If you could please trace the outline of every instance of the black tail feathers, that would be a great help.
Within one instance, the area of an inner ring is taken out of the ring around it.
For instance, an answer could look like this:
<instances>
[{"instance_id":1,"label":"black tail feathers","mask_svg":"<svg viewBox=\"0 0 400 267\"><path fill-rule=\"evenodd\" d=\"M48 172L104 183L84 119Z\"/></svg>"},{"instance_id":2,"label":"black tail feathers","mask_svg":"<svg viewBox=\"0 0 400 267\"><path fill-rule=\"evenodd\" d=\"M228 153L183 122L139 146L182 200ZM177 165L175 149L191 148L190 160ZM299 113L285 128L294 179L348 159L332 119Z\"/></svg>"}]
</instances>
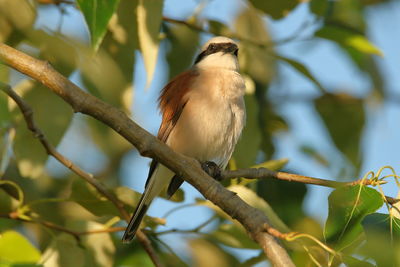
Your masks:
<instances>
[{"instance_id":1,"label":"black tail feathers","mask_svg":"<svg viewBox=\"0 0 400 267\"><path fill-rule=\"evenodd\" d=\"M149 206L144 204L142 205L138 205L138 206L133 214L127 227L122 238L122 242L125 243L130 243L134 237L138 229L143 218L146 213Z\"/></svg>"}]
</instances>

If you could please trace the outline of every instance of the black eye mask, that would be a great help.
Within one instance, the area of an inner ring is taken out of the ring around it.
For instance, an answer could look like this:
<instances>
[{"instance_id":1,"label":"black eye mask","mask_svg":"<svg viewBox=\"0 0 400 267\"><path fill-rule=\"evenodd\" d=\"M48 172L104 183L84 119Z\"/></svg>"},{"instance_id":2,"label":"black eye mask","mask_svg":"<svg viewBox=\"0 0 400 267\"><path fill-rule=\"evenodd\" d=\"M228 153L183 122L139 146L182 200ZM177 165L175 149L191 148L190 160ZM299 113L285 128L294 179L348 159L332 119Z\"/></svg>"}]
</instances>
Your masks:
<instances>
[{"instance_id":1,"label":"black eye mask","mask_svg":"<svg viewBox=\"0 0 400 267\"><path fill-rule=\"evenodd\" d=\"M229 53L230 53L236 56L238 55L238 48L236 44L232 43L211 43L207 48L207 49L200 53L197 57L195 61L195 65L196 64L201 61L201 60L207 56L218 52Z\"/></svg>"}]
</instances>

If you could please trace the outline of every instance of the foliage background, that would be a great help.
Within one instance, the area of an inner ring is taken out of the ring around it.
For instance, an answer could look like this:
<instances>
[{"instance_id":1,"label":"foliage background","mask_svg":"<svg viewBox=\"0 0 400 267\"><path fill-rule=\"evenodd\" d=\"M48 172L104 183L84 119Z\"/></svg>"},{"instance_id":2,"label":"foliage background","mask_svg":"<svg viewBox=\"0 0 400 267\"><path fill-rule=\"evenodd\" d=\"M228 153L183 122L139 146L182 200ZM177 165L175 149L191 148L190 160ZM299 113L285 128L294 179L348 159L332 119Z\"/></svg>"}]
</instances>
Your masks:
<instances>
[{"instance_id":1,"label":"foliage background","mask_svg":"<svg viewBox=\"0 0 400 267\"><path fill-rule=\"evenodd\" d=\"M156 109L156 99L160 89L170 77L189 67L200 45L214 34L240 37L240 68L248 83L246 99L248 118L247 126L230 167L235 168L248 167L274 159L289 158L283 170L313 176L339 180L351 180L363 177L364 173L388 165L398 169L397 153L400 143L397 137L399 109L398 71L400 36L398 31L400 6L398 1L314 0L301 3L294 1L241 1L115 0L106 2L91 0L74 3L60 1L0 0L0 37L1 41L51 63L56 69L96 96L130 113L135 121L153 133L157 131L160 119ZM344 255L342 261L351 266L399 264L398 243L391 245L390 228L396 241L398 234L397 220L390 226L386 209L378 190L364 187L354 187L334 191L298 184L270 181L248 183L233 181L235 187L259 208L267 209L267 201L279 217L290 229L313 235ZM4 94L0 94L0 178L0 216L17 210L22 218L49 221L77 231L123 225L113 207L92 189L54 160L48 159L42 147L26 128L20 112ZM69 107L45 88L0 64L0 80L8 83L33 106L38 125L59 150L112 189L132 212L144 185L149 159L140 158L133 148L110 129L89 118L73 113ZM207 266L265 265L265 258L240 228L202 202L198 193L187 184L174 202L158 199L150 210L148 215L161 217L175 207L196 204L190 207L176 210L166 218L166 226L158 225L161 221L150 217L145 222L154 230L150 236L164 262L172 266L186 265ZM67 234L48 229L40 225L0 218L0 263L9 266L19 263L50 266L152 266L147 255L137 243L127 246L120 245L120 235L108 233L84 236L80 243ZM291 255L298 266L313 265L310 254L322 265L327 265L327 253L310 241L307 250L292 247ZM390 183L384 187L385 194L395 197L398 191L392 178L387 178ZM268 162L274 168L282 167L284 160ZM15 188L23 190L23 200L15 196ZM202 228L195 228L210 218L214 219ZM340 260L330 257L332 266L339 264ZM179 229L171 234L164 233L172 229Z\"/></svg>"}]
</instances>

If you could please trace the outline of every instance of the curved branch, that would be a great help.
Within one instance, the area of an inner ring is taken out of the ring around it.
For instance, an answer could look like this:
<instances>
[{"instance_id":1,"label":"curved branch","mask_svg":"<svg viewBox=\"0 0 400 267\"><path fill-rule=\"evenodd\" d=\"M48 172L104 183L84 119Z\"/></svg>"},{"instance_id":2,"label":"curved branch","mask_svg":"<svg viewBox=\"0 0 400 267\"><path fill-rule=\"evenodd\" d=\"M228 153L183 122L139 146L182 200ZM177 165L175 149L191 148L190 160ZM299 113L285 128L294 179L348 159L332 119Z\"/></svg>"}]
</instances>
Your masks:
<instances>
[{"instance_id":1,"label":"curved branch","mask_svg":"<svg viewBox=\"0 0 400 267\"><path fill-rule=\"evenodd\" d=\"M129 221L130 217L128 213L124 208L124 204L110 192L106 188L102 183L94 178L92 174L86 172L56 150L49 142L42 131L37 127L33 118L33 109L17 94L13 91L9 85L0 82L0 90L4 91L7 95L13 99L20 109L28 128L40 142L45 149L48 155L52 156L62 164L90 184L101 194L106 198L111 201L118 210L125 221ZM155 266L163 266L159 258L151 244L150 240L148 238L143 232L139 230L137 236L139 241L150 257ZM52 228L56 229L57 226L59 231L69 232L59 227L61 226L54 225ZM41 224L49 227L46 223L41 223ZM78 236L73 233L68 232L76 237Z\"/></svg>"},{"instance_id":2,"label":"curved branch","mask_svg":"<svg viewBox=\"0 0 400 267\"><path fill-rule=\"evenodd\" d=\"M211 201L243 225L253 239L262 247L274 266L294 266L287 253L275 238L266 233L263 225L268 224L268 220L262 212L250 206L234 193L228 190L205 173L196 160L177 153L135 123L124 113L118 109L85 92L52 68L50 64L31 57L4 44L0 44L0 59L9 66L39 81L70 104L74 111L88 115L104 123L113 129L138 149L141 155L153 158L160 162L179 175L196 188L203 196Z\"/></svg>"},{"instance_id":3,"label":"curved branch","mask_svg":"<svg viewBox=\"0 0 400 267\"><path fill-rule=\"evenodd\" d=\"M124 208L122 203L103 186L100 181L96 180L91 173L86 172L76 165L71 161L56 150L49 142L42 131L37 127L35 122L33 118L33 109L17 94L13 91L9 85L0 82L0 90L4 91L9 97L13 99L18 106L22 113L28 128L34 135L38 139L45 149L48 155L52 156L62 164L81 177L90 184L99 192L105 197L110 200L119 211L124 219L127 220L129 219L129 215Z\"/></svg>"}]
</instances>

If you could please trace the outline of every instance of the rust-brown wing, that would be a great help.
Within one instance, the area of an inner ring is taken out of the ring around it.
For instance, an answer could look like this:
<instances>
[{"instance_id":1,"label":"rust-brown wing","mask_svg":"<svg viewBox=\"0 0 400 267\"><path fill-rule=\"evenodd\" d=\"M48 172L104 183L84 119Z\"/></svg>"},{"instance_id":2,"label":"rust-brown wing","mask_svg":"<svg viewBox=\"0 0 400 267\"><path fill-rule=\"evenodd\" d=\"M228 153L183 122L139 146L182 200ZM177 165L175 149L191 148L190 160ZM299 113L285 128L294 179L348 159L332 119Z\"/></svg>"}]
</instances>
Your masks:
<instances>
[{"instance_id":1,"label":"rust-brown wing","mask_svg":"<svg viewBox=\"0 0 400 267\"><path fill-rule=\"evenodd\" d=\"M199 74L196 70L190 70L180 74L170 81L162 90L159 99L159 106L162 116L162 121L157 135L158 139L165 143L167 140L169 135L173 129L177 122L188 100L187 95L194 81ZM183 182L183 181L179 176L174 176L168 188L167 192L169 196L173 195ZM154 171L157 168L158 162L154 159L151 164L146 184L146 187Z\"/></svg>"},{"instance_id":2,"label":"rust-brown wing","mask_svg":"<svg viewBox=\"0 0 400 267\"><path fill-rule=\"evenodd\" d=\"M194 70L190 70L180 74L172 80L165 86L161 92L159 99L159 106L162 116L162 120L158 134L158 138L165 143L169 135L179 118L188 100L186 96L187 92L190 91L191 86L198 75L198 72Z\"/></svg>"}]
</instances>

